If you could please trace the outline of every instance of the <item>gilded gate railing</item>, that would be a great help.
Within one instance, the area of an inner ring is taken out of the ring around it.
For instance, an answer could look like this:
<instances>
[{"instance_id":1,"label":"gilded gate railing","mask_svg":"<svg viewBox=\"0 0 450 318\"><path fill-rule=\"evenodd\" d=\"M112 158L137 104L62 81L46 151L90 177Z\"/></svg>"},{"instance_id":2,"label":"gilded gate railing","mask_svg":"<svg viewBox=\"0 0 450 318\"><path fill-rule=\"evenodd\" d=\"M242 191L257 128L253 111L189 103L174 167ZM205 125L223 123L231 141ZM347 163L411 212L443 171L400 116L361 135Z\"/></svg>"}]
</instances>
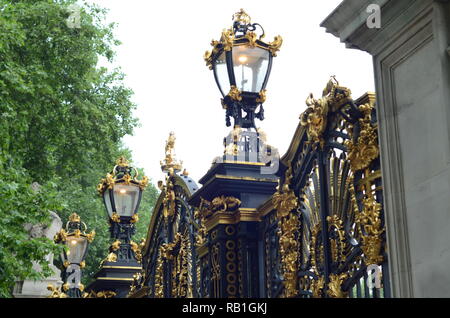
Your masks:
<instances>
[{"instance_id":1,"label":"gilded gate railing","mask_svg":"<svg viewBox=\"0 0 450 318\"><path fill-rule=\"evenodd\" d=\"M340 86L333 77L327 85L321 98L315 99L311 93L306 102L309 108L300 116L300 124L289 150L282 160L287 168L277 191L272 198L273 211L267 214L263 222L270 224L276 223L278 231L278 254L273 251L265 255L267 263L281 262L281 269L266 268L266 288L268 297L277 296L271 286L278 285L280 297L389 297L389 287L382 199L382 189L374 94L367 94L354 102L350 90ZM275 243L269 241L272 234L266 236L266 245ZM277 275L282 277L277 282Z\"/></svg>"}]
</instances>

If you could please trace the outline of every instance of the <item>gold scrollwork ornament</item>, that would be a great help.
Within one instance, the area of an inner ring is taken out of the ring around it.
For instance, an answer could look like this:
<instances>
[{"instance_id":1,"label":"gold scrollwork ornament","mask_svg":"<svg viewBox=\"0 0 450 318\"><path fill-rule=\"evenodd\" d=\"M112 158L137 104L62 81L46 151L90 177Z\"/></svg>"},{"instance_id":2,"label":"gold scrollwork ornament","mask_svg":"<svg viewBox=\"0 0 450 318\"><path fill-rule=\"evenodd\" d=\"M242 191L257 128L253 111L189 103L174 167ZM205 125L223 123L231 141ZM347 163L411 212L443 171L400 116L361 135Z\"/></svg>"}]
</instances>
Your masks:
<instances>
[{"instance_id":1,"label":"gold scrollwork ornament","mask_svg":"<svg viewBox=\"0 0 450 318\"><path fill-rule=\"evenodd\" d=\"M242 98L241 93L238 88L234 85L231 85L230 90L228 94L232 100L237 101L242 101Z\"/></svg>"},{"instance_id":2,"label":"gold scrollwork ornament","mask_svg":"<svg viewBox=\"0 0 450 318\"><path fill-rule=\"evenodd\" d=\"M383 241L382 236L381 236L385 229L383 229L380 215L381 213L381 204L377 202L370 190L363 201L363 211L356 216L356 223L358 226L359 233L362 241L361 248L364 254L364 261L366 265L376 264L378 265L383 262L383 256L381 253Z\"/></svg>"},{"instance_id":3,"label":"gold scrollwork ornament","mask_svg":"<svg viewBox=\"0 0 450 318\"><path fill-rule=\"evenodd\" d=\"M347 293L342 290L342 285L344 281L348 276L348 274L347 273L344 273L340 274L331 274L330 277L330 281L328 285L328 289L327 292L330 297L335 298L345 298L347 297Z\"/></svg>"},{"instance_id":4,"label":"gold scrollwork ornament","mask_svg":"<svg viewBox=\"0 0 450 318\"><path fill-rule=\"evenodd\" d=\"M370 163L379 156L378 138L377 131L377 127L371 124L371 114L373 107L369 104L359 105L359 109L363 115L363 117L359 119L360 129L359 135L355 143L353 139L345 141L345 144L348 150L348 157L352 170L355 171L361 170L369 166ZM347 129L351 137L353 137L353 126L348 125Z\"/></svg>"},{"instance_id":5,"label":"gold scrollwork ornament","mask_svg":"<svg viewBox=\"0 0 450 318\"><path fill-rule=\"evenodd\" d=\"M273 57L275 57L277 56L277 52L279 51L281 46L283 42L283 40L281 36L279 35L277 36L275 36L274 41L270 42L269 45L269 49Z\"/></svg>"},{"instance_id":6,"label":"gold scrollwork ornament","mask_svg":"<svg viewBox=\"0 0 450 318\"><path fill-rule=\"evenodd\" d=\"M311 290L313 298L321 298L323 294L323 289L325 284L324 277L322 276L320 276L316 279L312 279L311 284Z\"/></svg>"},{"instance_id":7,"label":"gold scrollwork ornament","mask_svg":"<svg viewBox=\"0 0 450 318\"><path fill-rule=\"evenodd\" d=\"M280 219L287 216L290 212L298 207L298 199L295 194L293 190L290 189L289 185L291 181L292 177L292 169L293 168L289 167L285 174L285 182L281 187L280 183L277 188L277 192L272 196L272 202L277 212L277 217Z\"/></svg>"}]
</instances>

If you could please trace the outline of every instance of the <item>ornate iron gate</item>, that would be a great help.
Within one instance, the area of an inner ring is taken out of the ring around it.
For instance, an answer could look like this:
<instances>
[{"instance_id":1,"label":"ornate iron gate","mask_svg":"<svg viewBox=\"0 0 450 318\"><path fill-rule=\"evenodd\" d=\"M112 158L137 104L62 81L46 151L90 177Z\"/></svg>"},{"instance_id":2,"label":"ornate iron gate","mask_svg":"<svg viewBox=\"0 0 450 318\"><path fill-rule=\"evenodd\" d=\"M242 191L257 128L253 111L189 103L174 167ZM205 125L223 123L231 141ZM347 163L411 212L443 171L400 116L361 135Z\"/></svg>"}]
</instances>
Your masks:
<instances>
[{"instance_id":1,"label":"ornate iron gate","mask_svg":"<svg viewBox=\"0 0 450 318\"><path fill-rule=\"evenodd\" d=\"M154 211L146 245L143 252L143 273L137 276L131 292L131 297L390 297L386 248L382 188L374 94L367 94L356 100L352 100L350 89L340 86L333 77L327 85L321 98L317 99L311 94L306 101L308 108L300 117L300 123L288 151L281 159L278 188L274 191L273 178L261 178L256 175L258 167L265 164L260 162L223 162L211 168L201 190L197 192L198 186L186 175L179 175L180 166L166 162L166 184L161 186L162 192ZM221 170L229 174L213 176L213 172ZM199 193L210 196L209 201L202 198ZM256 209L242 205L249 204L257 204ZM235 176L245 172L252 176Z\"/></svg>"},{"instance_id":2,"label":"ornate iron gate","mask_svg":"<svg viewBox=\"0 0 450 318\"><path fill-rule=\"evenodd\" d=\"M333 77L325 89L320 99L315 99L311 93L306 102L309 108L300 116L301 125L295 140L298 144L283 159L287 169L282 180L282 186L273 197L279 229L279 253L282 266L284 297L389 297L389 288L387 258L385 251L385 231L383 211L382 189L374 94L367 94L355 102L351 97L350 90L340 86ZM270 214L265 223L271 224ZM268 234L268 240L274 234ZM271 291L269 282L267 289Z\"/></svg>"}]
</instances>

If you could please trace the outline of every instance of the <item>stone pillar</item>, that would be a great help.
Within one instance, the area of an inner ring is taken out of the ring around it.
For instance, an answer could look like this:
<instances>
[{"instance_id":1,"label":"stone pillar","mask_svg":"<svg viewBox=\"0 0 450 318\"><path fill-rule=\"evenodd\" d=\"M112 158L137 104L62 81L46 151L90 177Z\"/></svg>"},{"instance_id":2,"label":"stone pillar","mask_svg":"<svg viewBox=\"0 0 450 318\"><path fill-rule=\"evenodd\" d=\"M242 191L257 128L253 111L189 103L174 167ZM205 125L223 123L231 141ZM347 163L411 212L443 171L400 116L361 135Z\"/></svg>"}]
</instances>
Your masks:
<instances>
[{"instance_id":1,"label":"stone pillar","mask_svg":"<svg viewBox=\"0 0 450 318\"><path fill-rule=\"evenodd\" d=\"M450 276L448 272L450 265L450 70L449 60L450 6L449 0L345 0L331 13L321 25L330 33L336 36L350 48L356 48L370 53L373 57L377 96L377 108L384 192L385 215L387 228L388 252L393 297L450 297ZM368 4L378 4L381 9L381 28L369 28L366 23L371 12L367 12Z\"/></svg>"},{"instance_id":2,"label":"stone pillar","mask_svg":"<svg viewBox=\"0 0 450 318\"><path fill-rule=\"evenodd\" d=\"M50 283L58 289L62 285L61 276L60 278L61 271L53 265L53 254L49 254L46 258L53 272L51 276L42 280L35 281L31 280L17 281L13 291L13 296L16 298L43 298L48 296L52 293L46 288ZM49 227L45 227L39 224L35 225L28 224L25 226L29 231L31 238L46 237L52 240L57 232L62 228L62 221L56 213L50 212L52 219L52 221ZM33 261L33 269L37 271L41 271L40 265Z\"/></svg>"}]
</instances>

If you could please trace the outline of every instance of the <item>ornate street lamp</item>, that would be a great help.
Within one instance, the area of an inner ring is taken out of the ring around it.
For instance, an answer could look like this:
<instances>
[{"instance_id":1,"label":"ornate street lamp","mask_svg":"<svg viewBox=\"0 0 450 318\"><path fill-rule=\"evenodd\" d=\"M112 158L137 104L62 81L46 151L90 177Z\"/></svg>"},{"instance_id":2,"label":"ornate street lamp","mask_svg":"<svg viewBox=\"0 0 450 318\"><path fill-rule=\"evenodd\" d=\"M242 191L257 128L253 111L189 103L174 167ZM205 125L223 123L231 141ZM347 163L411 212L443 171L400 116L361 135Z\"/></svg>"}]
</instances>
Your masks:
<instances>
[{"instance_id":1,"label":"ornate street lamp","mask_svg":"<svg viewBox=\"0 0 450 318\"><path fill-rule=\"evenodd\" d=\"M273 60L282 43L282 36L276 36L273 42L266 43L262 40L265 34L263 28L257 23L251 23L251 19L242 8L238 13L233 15L234 22L232 28L224 30L219 42L214 40L210 43L213 47L212 51L207 51L204 56L207 66L214 71L215 80L223 96L222 104L226 111L226 125L231 126L230 117L234 117L234 126L242 128L255 128L255 117L261 120L265 119L262 105L266 98L266 88ZM255 32L258 27L263 32L258 36ZM242 114L243 110L247 114L244 118ZM259 112L255 112L259 106Z\"/></svg>"},{"instance_id":2,"label":"ornate street lamp","mask_svg":"<svg viewBox=\"0 0 450 318\"><path fill-rule=\"evenodd\" d=\"M65 267L63 291L71 298L80 298L84 288L83 284L81 284L81 269L85 267L85 259L87 252L89 243L93 241L95 234L95 230L88 234L86 233L87 227L85 223L81 221L80 217L74 212L69 218L65 229L61 229L55 236L55 242L65 244L67 248L63 252L61 256Z\"/></svg>"},{"instance_id":3,"label":"ornate street lamp","mask_svg":"<svg viewBox=\"0 0 450 318\"><path fill-rule=\"evenodd\" d=\"M120 157L117 161L111 173L106 174L106 178L102 179L97 188L98 192L103 198L109 219L110 226L111 238L115 240L111 248L111 252L108 257L108 261L115 261L118 259L125 261L135 261L136 247L136 243L131 241L131 237L135 232L135 224L138 220L138 212L140 203L142 196L142 192L148 184L148 178L144 176L141 180L137 180L138 172L134 167L130 167L128 162L124 157Z\"/></svg>"}]
</instances>

